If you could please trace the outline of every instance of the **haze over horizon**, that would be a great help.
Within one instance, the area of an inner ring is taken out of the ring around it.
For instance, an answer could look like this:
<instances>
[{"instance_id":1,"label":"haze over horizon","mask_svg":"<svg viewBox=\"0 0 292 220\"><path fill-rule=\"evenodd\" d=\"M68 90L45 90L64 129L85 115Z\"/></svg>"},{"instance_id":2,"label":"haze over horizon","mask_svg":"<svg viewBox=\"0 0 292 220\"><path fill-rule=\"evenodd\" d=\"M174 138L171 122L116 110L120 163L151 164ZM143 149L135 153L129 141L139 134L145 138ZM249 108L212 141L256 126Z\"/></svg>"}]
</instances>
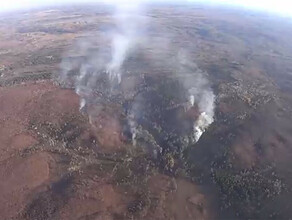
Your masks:
<instances>
[{"instance_id":1,"label":"haze over horizon","mask_svg":"<svg viewBox=\"0 0 292 220\"><path fill-rule=\"evenodd\" d=\"M209 3L217 5L221 5L232 6L240 7L248 9L253 9L277 14L287 16L292 16L292 2L288 0L279 0L277 1L269 0L266 1L262 0L209 0L205 1L201 0L184 0L180 1L176 0L154 0L156 1L150 0L138 0L145 2L184 2L188 3L192 2L197 3ZM49 6L65 4L72 3L83 3L102 2L112 4L117 4L130 3L134 1L132 0L88 0L84 1L80 0L46 0L42 1L36 0L16 0L6 1L0 0L0 12L10 12L15 10L24 9L28 9L43 6Z\"/></svg>"}]
</instances>

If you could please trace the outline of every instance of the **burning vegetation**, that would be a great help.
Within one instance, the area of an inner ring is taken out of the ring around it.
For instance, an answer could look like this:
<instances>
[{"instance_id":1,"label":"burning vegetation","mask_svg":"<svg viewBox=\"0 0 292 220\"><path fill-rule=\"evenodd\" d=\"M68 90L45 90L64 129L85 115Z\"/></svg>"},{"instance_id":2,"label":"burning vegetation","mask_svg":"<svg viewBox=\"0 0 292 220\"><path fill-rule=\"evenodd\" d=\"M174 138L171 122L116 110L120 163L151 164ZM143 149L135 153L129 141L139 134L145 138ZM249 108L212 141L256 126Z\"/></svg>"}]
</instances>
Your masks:
<instances>
[{"instance_id":1,"label":"burning vegetation","mask_svg":"<svg viewBox=\"0 0 292 220\"><path fill-rule=\"evenodd\" d=\"M252 15L239 16L224 10L179 6L146 6L133 4L123 7L83 7L34 12L0 20L0 153L0 173L3 178L0 183L0 212L3 219L87 219L118 220L127 219L156 220L173 219L177 220L198 219L285 219L291 217L291 148L291 97L290 90L291 42L289 37L292 33L284 22ZM276 32L287 33L280 36Z\"/></svg>"}]
</instances>

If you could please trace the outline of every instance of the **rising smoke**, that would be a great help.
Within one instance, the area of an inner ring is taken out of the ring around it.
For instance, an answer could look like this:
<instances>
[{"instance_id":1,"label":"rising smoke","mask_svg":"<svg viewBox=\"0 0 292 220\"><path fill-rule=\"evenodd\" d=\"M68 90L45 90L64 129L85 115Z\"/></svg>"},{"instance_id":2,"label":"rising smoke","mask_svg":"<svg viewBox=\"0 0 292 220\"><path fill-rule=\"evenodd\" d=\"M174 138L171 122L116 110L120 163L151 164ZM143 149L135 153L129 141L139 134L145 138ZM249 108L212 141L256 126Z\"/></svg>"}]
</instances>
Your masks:
<instances>
[{"instance_id":1,"label":"rising smoke","mask_svg":"<svg viewBox=\"0 0 292 220\"><path fill-rule=\"evenodd\" d=\"M143 26L145 21L144 17L140 15L141 9L141 4L138 0L136 3L128 3L116 4L115 11L115 23L118 29L113 33L112 40L112 44L111 46L112 50L111 55L112 53L112 59L108 65L107 70L111 79L113 80L117 80L118 83L121 83L121 68L130 51L134 48L137 43L138 39L138 31L141 30L141 26Z\"/></svg>"},{"instance_id":2,"label":"rising smoke","mask_svg":"<svg viewBox=\"0 0 292 220\"><path fill-rule=\"evenodd\" d=\"M146 108L143 108L152 101L147 100L144 95L135 96L137 90L141 90L141 81L145 80L145 73L153 74L153 72L158 74L165 73L165 78L172 78L181 84L185 95L180 101L187 112L193 108L197 108L199 113L199 117L193 118L192 137L189 143L196 143L209 126L213 121L214 113L214 104L215 98L204 72L200 70L194 62L189 59L189 54L183 49L179 49L171 44L169 40L169 36L147 35L145 26L149 22L150 18L146 19L146 15L143 13L141 0L128 3L115 4L114 11L114 21L115 27L111 32L99 33L95 40L91 41L83 41L79 42L76 50L81 54L75 57L70 55L62 61L62 66L61 81L65 84L70 84L75 88L76 92L80 97L80 110L86 112L89 116L91 122L99 114L104 105L115 102L119 103L122 107L126 103L132 102L126 108L127 122L131 135L133 145L136 145L137 141L139 122L144 117L148 117L142 113ZM129 92L125 86L131 88ZM131 82L132 77L135 81ZM98 46L95 45L98 40ZM134 94L129 96L128 93Z\"/></svg>"},{"instance_id":3,"label":"rising smoke","mask_svg":"<svg viewBox=\"0 0 292 220\"><path fill-rule=\"evenodd\" d=\"M195 142L197 142L209 126L209 125L213 123L214 119L214 110L215 96L213 92L210 87L208 80L204 76L203 71L198 68L196 64L192 62L188 59L189 55L182 51L178 54L179 64L179 74L187 74L188 77L183 78L183 82L189 93L189 101L191 106L197 104L200 112L198 119L194 122L194 128Z\"/></svg>"}]
</instances>

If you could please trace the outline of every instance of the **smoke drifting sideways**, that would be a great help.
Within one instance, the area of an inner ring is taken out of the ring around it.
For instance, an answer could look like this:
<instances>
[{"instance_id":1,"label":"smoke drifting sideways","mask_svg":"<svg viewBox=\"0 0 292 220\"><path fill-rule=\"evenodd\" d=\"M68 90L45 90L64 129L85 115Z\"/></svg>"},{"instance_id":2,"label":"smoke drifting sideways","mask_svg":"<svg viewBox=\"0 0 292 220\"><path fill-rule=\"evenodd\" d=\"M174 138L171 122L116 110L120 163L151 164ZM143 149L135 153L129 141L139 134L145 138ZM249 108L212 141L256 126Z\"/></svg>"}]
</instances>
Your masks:
<instances>
[{"instance_id":1,"label":"smoke drifting sideways","mask_svg":"<svg viewBox=\"0 0 292 220\"><path fill-rule=\"evenodd\" d=\"M199 116L193 119L192 136L187 143L196 143L212 122L213 124L215 96L203 71L200 70L194 62L188 59L188 53L183 49L179 49L171 44L167 35L158 37L159 33L146 34L148 25L151 21L150 17L146 15L145 9L142 1L124 1L118 4L114 4L113 25L110 31L98 32L94 39L90 40L80 40L75 46L75 53L80 54L74 56L69 52L63 60L61 67L60 81L64 84L75 88L76 93L80 96L80 110L88 113L90 122L99 115L106 105L110 105L115 102L122 106L127 106L125 111L133 145L136 145L136 140L139 135L139 123L142 119L143 111L144 107L149 104L145 97L137 95L143 86L144 77L146 73L161 72L167 72L166 76L178 80L183 86L186 95L182 104L187 112L190 108L198 108Z\"/></svg>"}]
</instances>

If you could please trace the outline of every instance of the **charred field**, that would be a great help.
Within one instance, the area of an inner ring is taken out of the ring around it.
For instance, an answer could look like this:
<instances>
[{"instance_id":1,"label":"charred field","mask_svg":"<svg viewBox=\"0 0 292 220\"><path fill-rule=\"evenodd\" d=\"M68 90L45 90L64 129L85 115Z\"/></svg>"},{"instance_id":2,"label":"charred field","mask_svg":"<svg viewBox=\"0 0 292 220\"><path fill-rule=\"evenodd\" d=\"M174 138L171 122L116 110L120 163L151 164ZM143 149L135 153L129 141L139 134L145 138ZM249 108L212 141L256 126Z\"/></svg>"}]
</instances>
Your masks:
<instances>
[{"instance_id":1,"label":"charred field","mask_svg":"<svg viewBox=\"0 0 292 220\"><path fill-rule=\"evenodd\" d=\"M93 59L101 53L108 54L109 41L103 32L115 26L111 9L103 5L92 5L46 9L0 15L0 211L2 219L91 219L112 220L135 219L179 220L196 219L291 219L292 175L291 171L292 93L292 42L292 22L286 19L260 13L200 5L153 5L148 7L145 15L148 21L146 33L152 39L143 43L125 59L122 70L124 74L118 90L110 91L102 69L95 70L97 60ZM199 103L188 107L188 90L192 83L197 83L204 78L202 88L209 87L214 94L214 120L197 142L192 136L193 123L200 117ZM179 67L173 54L182 49L187 51L187 58L195 65ZM135 123L135 144L132 143L132 131L128 122L129 114ZM85 61L88 65L87 78L77 78ZM82 99L86 99L86 105L81 108ZM100 74L91 81L96 71ZM79 80L79 91L75 80Z\"/></svg>"}]
</instances>

